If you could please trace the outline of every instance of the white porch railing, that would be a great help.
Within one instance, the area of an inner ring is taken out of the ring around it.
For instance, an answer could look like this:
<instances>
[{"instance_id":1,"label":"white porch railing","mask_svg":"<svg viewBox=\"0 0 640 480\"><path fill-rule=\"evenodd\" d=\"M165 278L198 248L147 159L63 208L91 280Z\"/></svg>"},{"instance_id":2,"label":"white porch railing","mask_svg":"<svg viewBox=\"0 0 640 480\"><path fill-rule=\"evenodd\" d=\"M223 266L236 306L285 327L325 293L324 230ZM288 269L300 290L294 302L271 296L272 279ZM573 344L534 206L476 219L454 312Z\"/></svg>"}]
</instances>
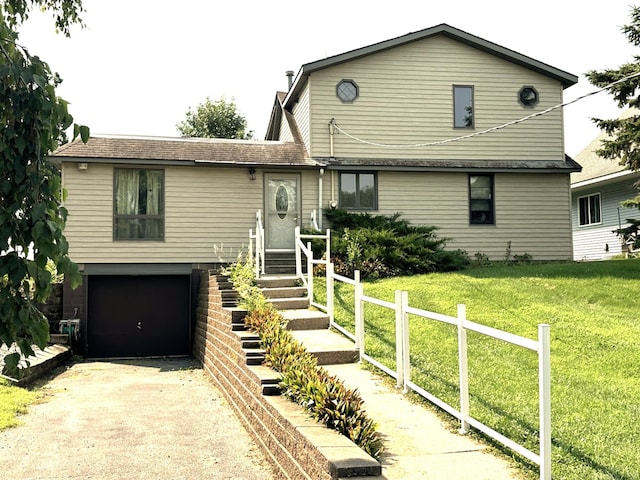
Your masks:
<instances>
[{"instance_id":1,"label":"white porch railing","mask_svg":"<svg viewBox=\"0 0 640 480\"><path fill-rule=\"evenodd\" d=\"M397 386L405 391L412 390L461 421L460 434L466 434L473 427L540 466L540 480L551 480L551 398L550 375L550 325L538 324L538 340L533 340L467 320L465 305L458 305L457 318L423 310L409 306L408 291L395 291L395 302L387 302L364 294L359 271L354 272L354 279L335 274L333 265L330 261L329 230L323 235L302 235L296 230L296 262L298 275L308 289L313 305L329 314L331 327L335 328L354 341L361 360L365 360L396 379ZM470 413L467 350L467 331L471 331L536 352L538 357L539 412L539 453L535 453L472 417ZM458 365L460 400L459 410L433 395L411 381L409 315L424 319L446 323L457 327L458 347ZM365 348L365 306L367 302L395 311L396 353L396 370L394 371L368 355ZM354 287L355 332L351 332L334 322L334 281L344 282ZM313 299L313 268L314 264L325 264L327 291L326 306ZM324 260L314 260L310 242L305 247L301 238L327 238L327 249ZM306 255L307 275L302 275L301 253Z\"/></svg>"},{"instance_id":2,"label":"white porch railing","mask_svg":"<svg viewBox=\"0 0 640 480\"><path fill-rule=\"evenodd\" d=\"M265 274L265 236L261 210L256 211L256 229L254 234L252 229L249 230L249 252L253 255L255 268L255 273L256 279L258 279ZM253 240L255 240L255 251L253 247Z\"/></svg>"},{"instance_id":3,"label":"white porch railing","mask_svg":"<svg viewBox=\"0 0 640 480\"><path fill-rule=\"evenodd\" d=\"M311 305L320 308L323 306L314 302L313 285L313 266L319 264L330 265L330 231L328 228L325 234L301 234L301 230L299 226L295 228L295 246L296 274L302 281L304 286L307 290L307 295ZM320 239L325 240L325 259L314 259L310 241L305 245L302 239ZM302 254L304 253L306 261L306 275L303 274L302 263Z\"/></svg>"}]
</instances>

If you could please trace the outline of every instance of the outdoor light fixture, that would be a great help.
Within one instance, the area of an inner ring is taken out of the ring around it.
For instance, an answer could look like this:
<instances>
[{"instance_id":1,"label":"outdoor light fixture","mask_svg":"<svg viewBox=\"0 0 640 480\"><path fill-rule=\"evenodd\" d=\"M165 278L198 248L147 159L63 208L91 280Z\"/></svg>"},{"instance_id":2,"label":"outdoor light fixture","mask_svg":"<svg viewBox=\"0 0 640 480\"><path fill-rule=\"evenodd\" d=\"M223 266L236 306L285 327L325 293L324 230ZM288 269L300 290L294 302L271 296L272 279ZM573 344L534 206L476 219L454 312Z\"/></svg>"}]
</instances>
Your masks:
<instances>
[{"instance_id":1,"label":"outdoor light fixture","mask_svg":"<svg viewBox=\"0 0 640 480\"><path fill-rule=\"evenodd\" d=\"M88 164L86 163L78 163L78 170L87 170L88 168Z\"/></svg>"},{"instance_id":2,"label":"outdoor light fixture","mask_svg":"<svg viewBox=\"0 0 640 480\"><path fill-rule=\"evenodd\" d=\"M249 179L252 180L252 181L256 179L256 169L253 167L251 167L248 169Z\"/></svg>"}]
</instances>

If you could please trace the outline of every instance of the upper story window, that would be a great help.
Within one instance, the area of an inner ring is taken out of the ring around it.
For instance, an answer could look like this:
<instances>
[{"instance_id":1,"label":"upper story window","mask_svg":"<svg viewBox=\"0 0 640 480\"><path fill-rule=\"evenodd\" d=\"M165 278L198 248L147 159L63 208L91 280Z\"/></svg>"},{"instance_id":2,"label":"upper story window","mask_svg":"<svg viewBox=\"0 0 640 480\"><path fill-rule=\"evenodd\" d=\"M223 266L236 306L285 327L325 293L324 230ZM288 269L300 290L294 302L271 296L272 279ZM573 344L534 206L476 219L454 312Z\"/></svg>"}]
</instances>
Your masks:
<instances>
[{"instance_id":1,"label":"upper story window","mask_svg":"<svg viewBox=\"0 0 640 480\"><path fill-rule=\"evenodd\" d=\"M336 94L341 101L345 103L350 103L354 101L358 97L359 93L359 88L357 84L352 80L342 80L337 84L336 89Z\"/></svg>"},{"instance_id":2,"label":"upper story window","mask_svg":"<svg viewBox=\"0 0 640 480\"><path fill-rule=\"evenodd\" d=\"M524 86L519 90L518 97L518 101L525 107L534 107L539 101L539 95L537 90L532 86Z\"/></svg>"},{"instance_id":3,"label":"upper story window","mask_svg":"<svg viewBox=\"0 0 640 480\"><path fill-rule=\"evenodd\" d=\"M469 196L470 224L495 224L494 180L493 175L469 175Z\"/></svg>"},{"instance_id":4,"label":"upper story window","mask_svg":"<svg viewBox=\"0 0 640 480\"><path fill-rule=\"evenodd\" d=\"M115 168L114 173L114 211L113 234L114 240L164 240L164 170L125 168Z\"/></svg>"},{"instance_id":5,"label":"upper story window","mask_svg":"<svg viewBox=\"0 0 640 480\"><path fill-rule=\"evenodd\" d=\"M578 200L579 225L581 226L594 224L598 224L602 222L601 213L601 198L600 193L579 197Z\"/></svg>"},{"instance_id":6,"label":"upper story window","mask_svg":"<svg viewBox=\"0 0 640 480\"><path fill-rule=\"evenodd\" d=\"M340 185L339 204L340 208L355 210L373 210L377 209L377 183L375 173L368 173L342 172L340 175Z\"/></svg>"},{"instance_id":7,"label":"upper story window","mask_svg":"<svg viewBox=\"0 0 640 480\"><path fill-rule=\"evenodd\" d=\"M474 128L474 97L473 86L463 85L453 85L454 128Z\"/></svg>"}]
</instances>

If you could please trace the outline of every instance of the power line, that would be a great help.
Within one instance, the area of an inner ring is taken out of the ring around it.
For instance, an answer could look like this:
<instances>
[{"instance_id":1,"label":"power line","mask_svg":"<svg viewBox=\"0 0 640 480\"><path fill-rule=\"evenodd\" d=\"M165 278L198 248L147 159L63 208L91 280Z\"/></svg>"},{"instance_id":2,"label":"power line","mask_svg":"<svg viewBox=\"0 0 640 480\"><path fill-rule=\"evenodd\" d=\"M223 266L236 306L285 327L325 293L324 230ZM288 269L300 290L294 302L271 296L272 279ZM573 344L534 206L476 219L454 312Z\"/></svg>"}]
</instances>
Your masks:
<instances>
[{"instance_id":1,"label":"power line","mask_svg":"<svg viewBox=\"0 0 640 480\"><path fill-rule=\"evenodd\" d=\"M549 113L560 108L562 108L609 89L615 85L636 77L640 76L640 72L636 72L611 83L606 86L592 92L585 94L567 102L558 104L539 112L536 112L516 120L511 121L504 124L466 135L448 139L424 143L410 144L386 144L373 142L354 136L338 126L335 119L331 119L330 125L339 132L356 141L365 144L378 147L391 148L411 148L435 146L453 142L459 141L489 133L509 127Z\"/></svg>"}]
</instances>

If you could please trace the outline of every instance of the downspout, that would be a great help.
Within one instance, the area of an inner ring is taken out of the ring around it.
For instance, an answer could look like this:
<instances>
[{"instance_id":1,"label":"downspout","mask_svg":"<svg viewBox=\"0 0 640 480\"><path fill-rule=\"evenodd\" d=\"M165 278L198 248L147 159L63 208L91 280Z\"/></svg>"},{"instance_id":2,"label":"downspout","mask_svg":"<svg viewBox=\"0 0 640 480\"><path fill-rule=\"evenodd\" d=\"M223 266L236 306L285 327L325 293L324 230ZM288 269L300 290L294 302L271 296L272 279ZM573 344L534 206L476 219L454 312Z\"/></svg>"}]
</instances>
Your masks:
<instances>
[{"instance_id":1,"label":"downspout","mask_svg":"<svg viewBox=\"0 0 640 480\"><path fill-rule=\"evenodd\" d=\"M334 126L335 120L336 119L332 118L329 123L330 141L330 157L333 158L334 156L334 138L335 130Z\"/></svg>"},{"instance_id":2,"label":"downspout","mask_svg":"<svg viewBox=\"0 0 640 480\"><path fill-rule=\"evenodd\" d=\"M332 118L329 123L330 141L330 156L331 160L335 160L334 153L334 148L335 120L336 119ZM331 199L329 203L330 208L336 208L337 204L335 200L335 172L331 170L331 196L330 194Z\"/></svg>"}]
</instances>

